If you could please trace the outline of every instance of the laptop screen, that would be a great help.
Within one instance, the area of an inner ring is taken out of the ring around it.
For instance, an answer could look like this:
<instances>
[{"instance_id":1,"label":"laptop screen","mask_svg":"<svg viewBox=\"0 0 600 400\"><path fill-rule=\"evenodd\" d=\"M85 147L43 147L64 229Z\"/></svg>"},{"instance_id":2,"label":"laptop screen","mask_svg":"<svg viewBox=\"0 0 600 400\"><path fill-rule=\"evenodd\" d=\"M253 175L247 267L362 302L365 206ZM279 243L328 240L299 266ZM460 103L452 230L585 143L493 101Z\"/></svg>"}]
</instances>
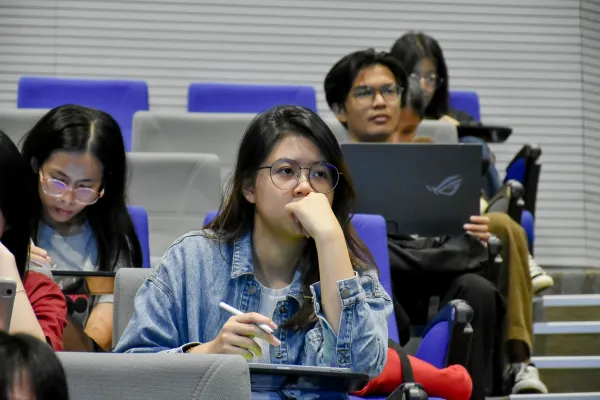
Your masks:
<instances>
[{"instance_id":1,"label":"laptop screen","mask_svg":"<svg viewBox=\"0 0 600 400\"><path fill-rule=\"evenodd\" d=\"M257 391L298 390L309 391L346 393L362 389L368 381L367 375L352 372L351 369L305 366L249 363L250 375L252 390Z\"/></svg>"},{"instance_id":2,"label":"laptop screen","mask_svg":"<svg viewBox=\"0 0 600 400\"><path fill-rule=\"evenodd\" d=\"M464 233L463 225L468 222L471 215L479 215L479 209L481 189L481 149L479 145L463 144L442 145L438 144L345 143L341 145L343 155L356 191L357 196L353 212L358 213L382 215L387 220L389 233L414 234L425 236L456 235Z\"/></svg>"}]
</instances>

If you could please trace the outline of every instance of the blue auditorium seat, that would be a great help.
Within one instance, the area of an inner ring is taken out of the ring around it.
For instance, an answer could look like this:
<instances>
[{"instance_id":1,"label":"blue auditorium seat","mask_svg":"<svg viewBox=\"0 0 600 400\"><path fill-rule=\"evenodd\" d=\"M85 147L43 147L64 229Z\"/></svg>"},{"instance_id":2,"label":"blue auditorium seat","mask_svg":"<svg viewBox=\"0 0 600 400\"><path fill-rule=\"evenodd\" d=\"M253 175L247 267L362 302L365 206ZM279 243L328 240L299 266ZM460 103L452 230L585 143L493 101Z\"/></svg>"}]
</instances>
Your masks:
<instances>
[{"instance_id":1,"label":"blue auditorium seat","mask_svg":"<svg viewBox=\"0 0 600 400\"><path fill-rule=\"evenodd\" d=\"M450 91L449 98L450 108L454 110L463 112L468 114L473 117L477 121L481 122L479 95L474 91Z\"/></svg>"},{"instance_id":2,"label":"blue auditorium seat","mask_svg":"<svg viewBox=\"0 0 600 400\"><path fill-rule=\"evenodd\" d=\"M278 105L294 105L306 107L316 112L317 110L315 89L311 86L273 85L262 85L227 83L191 83L188 89L188 112L236 113L259 113Z\"/></svg>"},{"instance_id":3,"label":"blue auditorium seat","mask_svg":"<svg viewBox=\"0 0 600 400\"><path fill-rule=\"evenodd\" d=\"M131 151L133 114L137 111L149 109L148 87L146 82L133 80L106 80L24 76L20 78L18 85L17 108L52 108L66 104L74 104L98 109L109 113L117 122L120 126L127 151Z\"/></svg>"}]
</instances>

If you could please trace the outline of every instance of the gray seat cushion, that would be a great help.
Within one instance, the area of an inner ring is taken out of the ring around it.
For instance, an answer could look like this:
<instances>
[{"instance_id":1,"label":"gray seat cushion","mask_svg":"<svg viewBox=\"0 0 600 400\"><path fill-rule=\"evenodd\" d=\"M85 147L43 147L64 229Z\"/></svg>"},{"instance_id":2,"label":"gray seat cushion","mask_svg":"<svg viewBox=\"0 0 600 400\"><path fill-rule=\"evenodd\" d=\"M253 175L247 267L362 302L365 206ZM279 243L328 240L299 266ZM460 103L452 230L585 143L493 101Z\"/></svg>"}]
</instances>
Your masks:
<instances>
[{"instance_id":1,"label":"gray seat cushion","mask_svg":"<svg viewBox=\"0 0 600 400\"><path fill-rule=\"evenodd\" d=\"M71 400L90 400L123 399L133 400L196 399L224 400L239 399L251 399L249 370L247 362L240 356L222 355L158 354L75 353L63 352L57 354L65 369Z\"/></svg>"},{"instance_id":2,"label":"gray seat cushion","mask_svg":"<svg viewBox=\"0 0 600 400\"><path fill-rule=\"evenodd\" d=\"M204 216L207 212L218 208L221 200L221 183L219 158L213 154L187 153L128 153L131 172L128 190L128 203L144 207L148 213L150 237L150 256L161 256L176 239L189 231L202 229Z\"/></svg>"}]
</instances>

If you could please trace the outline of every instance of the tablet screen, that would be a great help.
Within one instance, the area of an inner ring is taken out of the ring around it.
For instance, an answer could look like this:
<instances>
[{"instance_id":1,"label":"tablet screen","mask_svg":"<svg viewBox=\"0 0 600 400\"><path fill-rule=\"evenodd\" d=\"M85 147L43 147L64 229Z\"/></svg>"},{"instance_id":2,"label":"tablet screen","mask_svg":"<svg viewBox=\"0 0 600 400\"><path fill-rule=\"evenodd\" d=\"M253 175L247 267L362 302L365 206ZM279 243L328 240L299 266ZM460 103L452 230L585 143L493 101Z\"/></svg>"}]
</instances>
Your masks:
<instances>
[{"instance_id":1,"label":"tablet screen","mask_svg":"<svg viewBox=\"0 0 600 400\"><path fill-rule=\"evenodd\" d=\"M250 364L250 375L252 391L293 390L346 393L356 391L361 389L368 383L368 376L363 374L354 373L347 369L328 368L320 367L288 366L282 366L270 364Z\"/></svg>"}]
</instances>

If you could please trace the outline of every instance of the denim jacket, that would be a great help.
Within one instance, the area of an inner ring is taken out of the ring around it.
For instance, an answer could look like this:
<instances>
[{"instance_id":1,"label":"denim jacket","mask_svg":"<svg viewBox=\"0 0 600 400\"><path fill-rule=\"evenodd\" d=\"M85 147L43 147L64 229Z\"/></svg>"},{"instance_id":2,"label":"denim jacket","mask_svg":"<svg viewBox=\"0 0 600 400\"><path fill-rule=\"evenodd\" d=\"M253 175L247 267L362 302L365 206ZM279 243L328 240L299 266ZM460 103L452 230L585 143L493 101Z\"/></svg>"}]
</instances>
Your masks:
<instances>
[{"instance_id":1,"label":"denim jacket","mask_svg":"<svg viewBox=\"0 0 600 400\"><path fill-rule=\"evenodd\" d=\"M203 343L214 340L231 315L217 305L222 301L244 312L258 312L261 286L255 277L253 268L251 233L232 243L221 242L204 237L201 232L190 232L177 240L168 250L136 295L134 314L114 351L119 352L181 352L191 343ZM320 281L310 286L317 321L311 328L298 331L278 328L273 334L282 342L280 346L270 346L270 363L275 364L288 364L350 368L354 371L367 374L371 377L377 376L383 369L387 354L387 320L392 310L392 301L379 282L375 271L361 271L352 278L338 282L342 313L337 336L324 317L320 303L321 293ZM272 319L279 327L296 312L306 299L302 293L302 276L299 268L295 273L286 300L278 302Z\"/></svg>"}]
</instances>

